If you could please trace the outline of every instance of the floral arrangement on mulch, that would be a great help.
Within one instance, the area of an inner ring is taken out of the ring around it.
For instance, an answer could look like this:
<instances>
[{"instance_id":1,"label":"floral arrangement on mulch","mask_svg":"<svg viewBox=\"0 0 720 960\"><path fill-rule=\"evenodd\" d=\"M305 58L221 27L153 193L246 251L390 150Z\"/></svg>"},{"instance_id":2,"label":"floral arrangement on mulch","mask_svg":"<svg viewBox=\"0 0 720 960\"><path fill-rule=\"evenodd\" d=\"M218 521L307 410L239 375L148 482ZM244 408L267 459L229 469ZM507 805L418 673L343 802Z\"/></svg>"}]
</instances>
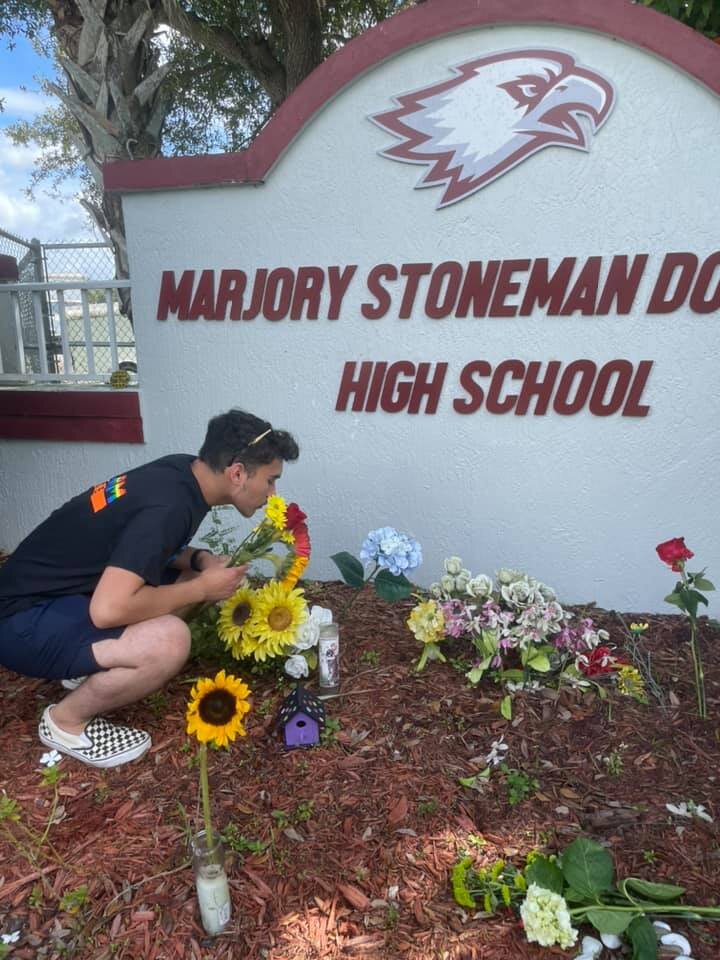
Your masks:
<instances>
[{"instance_id":1,"label":"floral arrangement on mulch","mask_svg":"<svg viewBox=\"0 0 720 960\"><path fill-rule=\"evenodd\" d=\"M152 732L154 746L144 760L117 770L101 771L43 755L34 731L40 711L59 696L55 685L0 672L3 723L0 732L0 950L19 960L142 958L293 960L351 957L420 960L540 960L549 956L619 958L621 954L588 927L552 947L542 943L548 923L565 925L557 897L577 912L567 889L568 850L584 844L621 878L684 888L679 902L715 907L720 875L718 808L720 665L717 627L696 618L707 718L698 717L686 617L620 614L592 607L563 609L578 624L590 619L599 641L643 677L645 703L589 672L590 685L525 684L512 692L512 719L502 715L502 694L489 677L469 685L467 664L451 644L460 638L443 638L446 661L418 672L420 646L406 624L419 600L408 595L390 604L364 577L362 584L301 582L302 603L332 610L341 623L341 693L325 702L327 717L320 745L307 750L286 750L275 726L276 713L292 681L282 673L283 656L264 662L252 656L237 661L221 643L199 645L185 672L163 691L124 711L123 718ZM233 916L221 935L207 939L200 922L188 852L189 838L202 818L197 756L185 733L190 688L227 665L251 691L252 709L242 718L247 735L210 759L209 782L213 822L231 854L227 866ZM692 920L671 919L672 936L685 937L695 960L717 960L720 927ZM471 899L458 903L461 886Z\"/></svg>"}]
</instances>

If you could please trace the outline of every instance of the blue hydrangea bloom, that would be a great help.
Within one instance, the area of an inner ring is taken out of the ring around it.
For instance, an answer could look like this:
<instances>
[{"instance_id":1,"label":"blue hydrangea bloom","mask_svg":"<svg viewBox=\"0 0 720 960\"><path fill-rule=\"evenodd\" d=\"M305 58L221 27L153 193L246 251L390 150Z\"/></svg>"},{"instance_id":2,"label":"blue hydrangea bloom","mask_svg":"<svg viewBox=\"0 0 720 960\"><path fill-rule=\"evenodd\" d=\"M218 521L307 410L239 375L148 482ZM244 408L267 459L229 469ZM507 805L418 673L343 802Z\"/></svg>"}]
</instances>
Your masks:
<instances>
[{"instance_id":1,"label":"blue hydrangea bloom","mask_svg":"<svg viewBox=\"0 0 720 960\"><path fill-rule=\"evenodd\" d=\"M373 562L395 575L405 574L417 568L422 562L422 553L420 545L414 538L402 533L391 527L382 527L370 532L363 544L360 553L360 559L364 564Z\"/></svg>"}]
</instances>

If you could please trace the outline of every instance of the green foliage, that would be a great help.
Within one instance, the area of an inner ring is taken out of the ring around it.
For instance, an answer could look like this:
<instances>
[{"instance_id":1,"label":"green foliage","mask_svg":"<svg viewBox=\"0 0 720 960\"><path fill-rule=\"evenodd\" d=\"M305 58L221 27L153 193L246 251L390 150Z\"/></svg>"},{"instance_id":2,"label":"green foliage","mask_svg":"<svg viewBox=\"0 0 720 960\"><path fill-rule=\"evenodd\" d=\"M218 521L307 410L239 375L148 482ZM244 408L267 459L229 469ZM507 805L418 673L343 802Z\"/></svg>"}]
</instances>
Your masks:
<instances>
[{"instance_id":1,"label":"green foliage","mask_svg":"<svg viewBox=\"0 0 720 960\"><path fill-rule=\"evenodd\" d=\"M524 898L527 887L527 882L521 870L503 860L497 860L492 865L474 869L471 857L466 856L453 867L451 875L451 882L454 898L460 905L469 909L481 909L490 916L503 907L517 907Z\"/></svg>"},{"instance_id":2,"label":"green foliage","mask_svg":"<svg viewBox=\"0 0 720 960\"><path fill-rule=\"evenodd\" d=\"M433 798L428 799L423 799L417 802L418 816L425 817L429 817L434 815L438 810L440 805L438 800Z\"/></svg>"},{"instance_id":3,"label":"green foliage","mask_svg":"<svg viewBox=\"0 0 720 960\"><path fill-rule=\"evenodd\" d=\"M360 662L367 665L375 666L379 664L380 659L380 655L378 651L371 649L365 649L360 656Z\"/></svg>"},{"instance_id":4,"label":"green foliage","mask_svg":"<svg viewBox=\"0 0 720 960\"><path fill-rule=\"evenodd\" d=\"M326 746L334 744L337 740L336 734L341 730L341 722L336 718L330 717L326 717L322 732L321 733L321 743Z\"/></svg>"},{"instance_id":5,"label":"green foliage","mask_svg":"<svg viewBox=\"0 0 720 960\"><path fill-rule=\"evenodd\" d=\"M59 909L72 915L76 914L89 902L88 891L88 886L85 883L74 890L66 892L61 898L59 902Z\"/></svg>"},{"instance_id":6,"label":"green foliage","mask_svg":"<svg viewBox=\"0 0 720 960\"><path fill-rule=\"evenodd\" d=\"M640 0L644 5L669 16L706 35L711 38L717 37L720 33L720 5L714 0Z\"/></svg>"},{"instance_id":7,"label":"green foliage","mask_svg":"<svg viewBox=\"0 0 720 960\"><path fill-rule=\"evenodd\" d=\"M505 784L507 792L508 800L511 806L517 805L531 796L535 791L539 789L539 784L538 780L530 776L517 768L512 768L503 762L500 766L501 771L505 776Z\"/></svg>"},{"instance_id":8,"label":"green foliage","mask_svg":"<svg viewBox=\"0 0 720 960\"><path fill-rule=\"evenodd\" d=\"M252 840L245 837L234 823L229 823L220 833L221 838L228 848L232 850L240 859L241 864L243 862L245 854L260 854L270 845L270 841Z\"/></svg>"}]
</instances>

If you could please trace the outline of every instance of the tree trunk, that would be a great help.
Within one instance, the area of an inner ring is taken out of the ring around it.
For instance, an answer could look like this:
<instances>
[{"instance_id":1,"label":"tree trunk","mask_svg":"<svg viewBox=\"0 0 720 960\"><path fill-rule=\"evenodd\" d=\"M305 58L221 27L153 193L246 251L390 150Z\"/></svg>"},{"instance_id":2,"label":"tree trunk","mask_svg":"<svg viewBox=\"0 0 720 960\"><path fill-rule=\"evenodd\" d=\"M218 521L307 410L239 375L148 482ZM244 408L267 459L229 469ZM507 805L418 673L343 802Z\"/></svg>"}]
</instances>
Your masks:
<instances>
[{"instance_id":1,"label":"tree trunk","mask_svg":"<svg viewBox=\"0 0 720 960\"><path fill-rule=\"evenodd\" d=\"M151 41L160 0L47 0L53 17L59 60L65 76L65 85L52 84L51 88L75 119L79 130L79 149L102 198L100 205L86 198L83 205L114 248L117 279L129 278L125 234L120 197L103 193L102 164L116 159L145 158L159 155L161 131L167 109L161 86L168 67L159 65L157 52ZM122 310L132 319L128 292L121 291Z\"/></svg>"}]
</instances>

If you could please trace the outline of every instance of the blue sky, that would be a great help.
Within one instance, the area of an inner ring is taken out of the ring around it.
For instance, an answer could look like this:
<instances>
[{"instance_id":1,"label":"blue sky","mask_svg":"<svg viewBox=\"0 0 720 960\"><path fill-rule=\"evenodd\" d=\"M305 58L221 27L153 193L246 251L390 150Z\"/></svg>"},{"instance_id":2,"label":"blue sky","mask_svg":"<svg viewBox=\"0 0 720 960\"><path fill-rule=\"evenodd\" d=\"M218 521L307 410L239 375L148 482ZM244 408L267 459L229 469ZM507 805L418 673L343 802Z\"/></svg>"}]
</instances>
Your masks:
<instances>
[{"instance_id":1,"label":"blue sky","mask_svg":"<svg viewBox=\"0 0 720 960\"><path fill-rule=\"evenodd\" d=\"M5 133L8 124L18 120L30 120L51 101L40 90L39 79L52 77L53 65L37 54L27 40L19 38L11 51L0 38L0 100L4 101L0 119L0 227L25 239L35 237L45 242L103 238L94 233L81 206L73 197L78 188L78 183L69 183L63 188L63 199L49 197L44 186L38 189L34 200L29 200L23 191L29 186L33 164L39 152L36 147L14 147Z\"/></svg>"}]
</instances>

